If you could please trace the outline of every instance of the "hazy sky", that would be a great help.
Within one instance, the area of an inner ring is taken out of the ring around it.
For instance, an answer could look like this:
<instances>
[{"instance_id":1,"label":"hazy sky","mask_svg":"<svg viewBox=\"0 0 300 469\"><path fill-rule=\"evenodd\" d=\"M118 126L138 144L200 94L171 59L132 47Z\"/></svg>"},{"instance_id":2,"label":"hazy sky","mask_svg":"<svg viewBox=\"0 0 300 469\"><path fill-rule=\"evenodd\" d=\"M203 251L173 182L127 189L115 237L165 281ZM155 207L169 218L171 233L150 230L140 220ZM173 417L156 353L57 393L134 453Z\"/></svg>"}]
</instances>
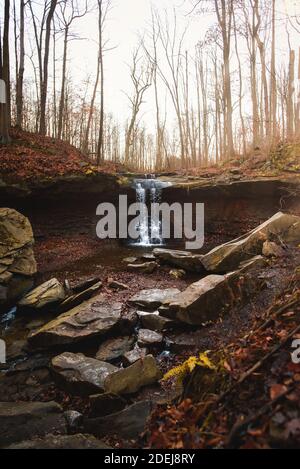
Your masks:
<instances>
[{"instance_id":1,"label":"hazy sky","mask_svg":"<svg viewBox=\"0 0 300 469\"><path fill-rule=\"evenodd\" d=\"M130 93L131 85L128 69L132 52L137 42L138 33L143 34L148 27L151 16L151 4L163 15L166 10L171 29L173 22L173 10L176 9L179 29L183 30L188 22L189 26L186 37L185 48L193 53L195 44L201 39L212 22L216 21L215 15L187 15L191 10L191 2L187 0L112 0L112 8L109 14L105 34L106 38L110 40L108 47L114 48L105 54L105 102L106 111L111 111L122 123L129 114L128 100L123 91ZM73 30L77 35L85 40L71 41L69 47L69 59L68 68L74 84L79 84L90 75L93 84L95 74L97 53L97 9L84 18L74 23ZM277 14L279 19L286 10L292 15L296 12L300 15L300 0L277 0ZM149 91L145 97L145 104L142 110L144 121L151 125L153 121L153 113L154 107L153 92ZM287 46L284 26L278 29L277 38L277 49L278 57L281 61L286 56ZM300 44L299 35L291 29L291 44L297 51ZM32 66L27 58L26 75L32 75ZM28 12L27 26L33 38L32 24ZM167 106L170 121L174 118L172 106ZM13 35L11 34L11 47L12 58L14 53L13 42ZM59 46L57 54L59 61L62 56L62 50ZM3 12L4 0L0 0L1 16ZM52 71L50 66L50 86L52 79ZM248 65L245 69L245 73L249 73ZM248 57L244 54L245 62ZM85 1L80 0L84 6ZM58 71L58 81L60 76ZM243 50L241 54L243 59Z\"/></svg>"}]
</instances>

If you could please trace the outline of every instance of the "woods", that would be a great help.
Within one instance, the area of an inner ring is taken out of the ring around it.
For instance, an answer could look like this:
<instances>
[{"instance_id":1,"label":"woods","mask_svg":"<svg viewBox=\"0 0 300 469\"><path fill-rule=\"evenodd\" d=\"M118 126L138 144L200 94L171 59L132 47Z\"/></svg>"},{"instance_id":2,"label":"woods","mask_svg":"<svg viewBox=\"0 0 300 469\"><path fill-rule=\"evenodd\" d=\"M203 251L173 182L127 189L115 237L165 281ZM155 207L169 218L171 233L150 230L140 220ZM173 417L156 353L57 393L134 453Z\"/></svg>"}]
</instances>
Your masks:
<instances>
[{"instance_id":1,"label":"woods","mask_svg":"<svg viewBox=\"0 0 300 469\"><path fill-rule=\"evenodd\" d=\"M289 14L281 0L222 0L184 1L184 11L174 7L172 16L152 6L148 24L138 33L131 61L127 66L127 73L132 87L124 90L127 97L127 117L116 116L110 109L110 103L105 95L110 83L105 79L107 54L119 45L114 44L113 31L110 27L116 5L113 0L102 0L91 6L86 1L72 0L39 2L8 0L1 4L1 75L7 86L7 104L2 106L1 137L3 142L7 141L9 124L25 130L61 139L74 145L98 165L105 160L123 163L140 171L201 167L238 157L250 158L256 148L266 155L279 143L295 141L299 136L300 106L300 55L293 39L299 31L299 15ZM97 15L96 60L93 66L94 72L78 84L74 83L72 53L78 42L90 43L79 30L84 21L89 21L90 15ZM193 45L188 39L189 21L199 26L199 40ZM279 32L282 40L278 43Z\"/></svg>"}]
</instances>

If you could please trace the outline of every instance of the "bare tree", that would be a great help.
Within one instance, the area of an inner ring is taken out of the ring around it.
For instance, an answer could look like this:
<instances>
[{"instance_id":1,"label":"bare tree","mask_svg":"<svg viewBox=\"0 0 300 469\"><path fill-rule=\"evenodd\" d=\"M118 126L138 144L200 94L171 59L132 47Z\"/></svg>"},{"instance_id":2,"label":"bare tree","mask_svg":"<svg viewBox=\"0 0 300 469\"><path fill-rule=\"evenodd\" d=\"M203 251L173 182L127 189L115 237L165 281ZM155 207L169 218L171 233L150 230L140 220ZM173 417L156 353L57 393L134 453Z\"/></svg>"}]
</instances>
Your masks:
<instances>
[{"instance_id":1,"label":"bare tree","mask_svg":"<svg viewBox=\"0 0 300 469\"><path fill-rule=\"evenodd\" d=\"M0 47L0 54L1 58L0 62L0 79L4 80L6 91L6 102L0 105L0 135L1 143L7 143L10 141L9 132L11 116L10 84L10 65L9 42L10 11L10 0L5 0L4 7L4 21L3 42L3 46Z\"/></svg>"},{"instance_id":2,"label":"bare tree","mask_svg":"<svg viewBox=\"0 0 300 469\"><path fill-rule=\"evenodd\" d=\"M129 102L130 100L131 115L126 133L125 142L125 163L129 164L132 154L132 148L134 144L134 134L138 116L143 100L145 93L151 85L152 81L153 69L151 64L148 60L146 63L141 60L140 54L141 44L134 52L132 58L132 64L130 67L130 74L133 87L133 96L128 96Z\"/></svg>"}]
</instances>

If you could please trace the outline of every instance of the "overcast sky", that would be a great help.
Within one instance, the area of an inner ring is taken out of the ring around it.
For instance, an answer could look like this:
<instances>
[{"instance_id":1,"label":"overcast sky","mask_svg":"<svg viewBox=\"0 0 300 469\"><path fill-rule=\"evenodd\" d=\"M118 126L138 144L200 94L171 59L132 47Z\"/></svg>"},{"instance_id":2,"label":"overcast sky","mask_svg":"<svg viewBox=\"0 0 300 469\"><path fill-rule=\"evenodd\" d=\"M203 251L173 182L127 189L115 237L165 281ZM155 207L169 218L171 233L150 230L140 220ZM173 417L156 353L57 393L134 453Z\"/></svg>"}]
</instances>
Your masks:
<instances>
[{"instance_id":1,"label":"overcast sky","mask_svg":"<svg viewBox=\"0 0 300 469\"><path fill-rule=\"evenodd\" d=\"M202 38L210 25L216 21L215 15L189 15L192 4L190 0L112 0L112 8L109 14L105 33L105 37L110 40L108 47L114 48L105 54L105 102L106 111L111 111L122 123L129 114L128 99L123 91L130 93L131 85L128 69L132 53L137 43L138 34L144 34L149 26L152 4L163 15L166 10L171 29L174 7L176 10L179 30L183 30L188 22L189 26L186 37L185 48L193 53L195 44ZM90 75L93 84L95 74L97 53L97 9L84 18L74 23L73 31L86 40L71 41L69 48L69 60L68 67L69 73L75 85L80 83ZM286 12L293 16L296 11L300 16L300 0L277 0L277 15L279 19ZM278 60L283 60L287 55L287 47L285 27L278 28L277 41L277 54ZM150 126L153 121L154 100L152 91L150 91L145 98L146 103L143 107L143 118ZM297 51L300 44L299 35L291 29L291 44ZM32 73L32 66L27 59L26 77ZM27 26L33 38L32 24L28 14ZM167 111L170 116L169 121L173 118L173 108L168 104ZM14 53L13 44L13 28L11 28L11 48L12 58ZM58 47L57 58L62 58L62 49ZM4 0L0 0L1 10L1 15L3 15ZM249 68L245 67L245 73L249 73ZM80 0L84 6L84 0ZM50 76L52 72L50 68Z\"/></svg>"}]
</instances>

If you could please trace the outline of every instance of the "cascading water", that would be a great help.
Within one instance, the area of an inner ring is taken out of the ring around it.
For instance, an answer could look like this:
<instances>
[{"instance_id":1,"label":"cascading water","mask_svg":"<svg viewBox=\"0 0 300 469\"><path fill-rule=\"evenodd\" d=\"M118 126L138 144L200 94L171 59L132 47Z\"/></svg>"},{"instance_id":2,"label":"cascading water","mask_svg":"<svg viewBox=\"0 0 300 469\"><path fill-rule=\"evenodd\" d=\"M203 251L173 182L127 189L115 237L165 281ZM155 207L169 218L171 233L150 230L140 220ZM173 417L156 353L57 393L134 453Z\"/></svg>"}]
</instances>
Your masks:
<instances>
[{"instance_id":1,"label":"cascading water","mask_svg":"<svg viewBox=\"0 0 300 469\"><path fill-rule=\"evenodd\" d=\"M138 179L134 181L134 185L136 192L136 201L141 204L140 221L138 226L139 238L133 245L141 246L163 245L164 243L162 236L161 224L160 220L152 219L150 210L151 204L155 203L159 204L161 201L162 189L169 186L170 183L157 180L154 175L150 175L150 178L146 176L145 179Z\"/></svg>"}]
</instances>

